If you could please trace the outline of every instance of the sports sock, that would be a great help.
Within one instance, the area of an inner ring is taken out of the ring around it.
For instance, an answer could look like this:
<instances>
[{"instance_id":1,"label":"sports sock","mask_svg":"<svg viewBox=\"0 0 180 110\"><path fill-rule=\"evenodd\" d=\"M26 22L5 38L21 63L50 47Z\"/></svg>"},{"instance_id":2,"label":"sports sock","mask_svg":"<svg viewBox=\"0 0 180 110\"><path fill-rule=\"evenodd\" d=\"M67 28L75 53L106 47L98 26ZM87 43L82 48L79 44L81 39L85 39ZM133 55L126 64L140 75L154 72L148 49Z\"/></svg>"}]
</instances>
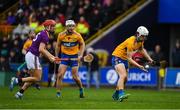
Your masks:
<instances>
[{"instance_id":1,"label":"sports sock","mask_svg":"<svg viewBox=\"0 0 180 110\"><path fill-rule=\"evenodd\" d=\"M19 92L22 94L24 93L24 90L22 89L21 88Z\"/></svg>"},{"instance_id":2,"label":"sports sock","mask_svg":"<svg viewBox=\"0 0 180 110\"><path fill-rule=\"evenodd\" d=\"M62 95L60 94L62 93L58 92L56 93L58 97Z\"/></svg>"},{"instance_id":3,"label":"sports sock","mask_svg":"<svg viewBox=\"0 0 180 110\"><path fill-rule=\"evenodd\" d=\"M22 83L22 78L18 78L17 82L20 83Z\"/></svg>"},{"instance_id":4,"label":"sports sock","mask_svg":"<svg viewBox=\"0 0 180 110\"><path fill-rule=\"evenodd\" d=\"M120 95L123 95L124 94L124 90L120 89L119 92Z\"/></svg>"},{"instance_id":5,"label":"sports sock","mask_svg":"<svg viewBox=\"0 0 180 110\"><path fill-rule=\"evenodd\" d=\"M57 94L61 94L60 90L57 90L56 94L57 92Z\"/></svg>"},{"instance_id":6,"label":"sports sock","mask_svg":"<svg viewBox=\"0 0 180 110\"><path fill-rule=\"evenodd\" d=\"M57 92L57 94L60 94L60 92Z\"/></svg>"},{"instance_id":7,"label":"sports sock","mask_svg":"<svg viewBox=\"0 0 180 110\"><path fill-rule=\"evenodd\" d=\"M81 95L83 92L83 88L80 88L79 91Z\"/></svg>"},{"instance_id":8,"label":"sports sock","mask_svg":"<svg viewBox=\"0 0 180 110\"><path fill-rule=\"evenodd\" d=\"M119 94L119 90L117 90L116 89L115 94Z\"/></svg>"}]
</instances>

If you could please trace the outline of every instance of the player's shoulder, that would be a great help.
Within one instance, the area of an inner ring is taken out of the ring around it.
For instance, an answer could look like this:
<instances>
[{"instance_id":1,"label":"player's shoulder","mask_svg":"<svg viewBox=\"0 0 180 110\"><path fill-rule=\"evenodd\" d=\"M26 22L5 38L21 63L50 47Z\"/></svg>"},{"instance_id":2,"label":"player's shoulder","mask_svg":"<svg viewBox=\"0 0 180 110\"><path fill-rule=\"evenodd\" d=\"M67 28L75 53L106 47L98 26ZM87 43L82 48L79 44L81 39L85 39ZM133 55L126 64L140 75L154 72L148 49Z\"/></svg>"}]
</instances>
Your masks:
<instances>
[{"instance_id":1,"label":"player's shoulder","mask_svg":"<svg viewBox=\"0 0 180 110\"><path fill-rule=\"evenodd\" d=\"M74 34L78 36L81 36L81 34L76 31L73 31Z\"/></svg>"},{"instance_id":2,"label":"player's shoulder","mask_svg":"<svg viewBox=\"0 0 180 110\"><path fill-rule=\"evenodd\" d=\"M59 33L59 35L63 35L66 34L66 31L63 31Z\"/></svg>"},{"instance_id":3,"label":"player's shoulder","mask_svg":"<svg viewBox=\"0 0 180 110\"><path fill-rule=\"evenodd\" d=\"M64 32L60 32L58 35L58 37L61 37L66 35L66 31L62 31Z\"/></svg>"},{"instance_id":4,"label":"player's shoulder","mask_svg":"<svg viewBox=\"0 0 180 110\"><path fill-rule=\"evenodd\" d=\"M38 33L38 34L42 36L46 35L46 34L45 30L43 30Z\"/></svg>"},{"instance_id":5,"label":"player's shoulder","mask_svg":"<svg viewBox=\"0 0 180 110\"><path fill-rule=\"evenodd\" d=\"M30 38L29 38L25 41L31 42L32 41L34 40Z\"/></svg>"},{"instance_id":6,"label":"player's shoulder","mask_svg":"<svg viewBox=\"0 0 180 110\"><path fill-rule=\"evenodd\" d=\"M30 38L26 39L25 43L31 43L32 41L32 39L28 39Z\"/></svg>"},{"instance_id":7,"label":"player's shoulder","mask_svg":"<svg viewBox=\"0 0 180 110\"><path fill-rule=\"evenodd\" d=\"M38 36L38 38L42 39L46 39L47 36L48 38L48 33L44 30L40 31L39 34L38 32L36 36Z\"/></svg>"},{"instance_id":8,"label":"player's shoulder","mask_svg":"<svg viewBox=\"0 0 180 110\"><path fill-rule=\"evenodd\" d=\"M134 40L132 39L136 39L136 38L133 34L133 36L130 36L129 39Z\"/></svg>"},{"instance_id":9,"label":"player's shoulder","mask_svg":"<svg viewBox=\"0 0 180 110\"><path fill-rule=\"evenodd\" d=\"M125 40L129 41L127 42L131 42L135 40L137 38L135 36L131 36Z\"/></svg>"}]
</instances>

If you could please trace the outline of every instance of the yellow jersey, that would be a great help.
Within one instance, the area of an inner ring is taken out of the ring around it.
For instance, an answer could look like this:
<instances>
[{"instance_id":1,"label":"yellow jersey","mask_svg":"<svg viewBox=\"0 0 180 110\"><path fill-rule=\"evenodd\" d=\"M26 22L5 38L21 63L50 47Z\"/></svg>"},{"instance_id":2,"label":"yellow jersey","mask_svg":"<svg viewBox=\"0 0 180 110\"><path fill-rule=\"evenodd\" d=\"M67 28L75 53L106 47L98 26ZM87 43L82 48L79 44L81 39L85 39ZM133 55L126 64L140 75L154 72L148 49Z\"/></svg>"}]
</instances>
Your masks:
<instances>
[{"instance_id":1,"label":"yellow jersey","mask_svg":"<svg viewBox=\"0 0 180 110\"><path fill-rule=\"evenodd\" d=\"M32 40L31 39L27 39L23 46L23 50L24 49L27 51L32 44Z\"/></svg>"},{"instance_id":2,"label":"yellow jersey","mask_svg":"<svg viewBox=\"0 0 180 110\"><path fill-rule=\"evenodd\" d=\"M128 38L123 42L116 47L112 54L114 56L119 57L124 60L127 60L127 52L132 52L137 50L143 48L143 46L144 42L136 42L136 37L134 36L132 36Z\"/></svg>"},{"instance_id":3,"label":"yellow jersey","mask_svg":"<svg viewBox=\"0 0 180 110\"><path fill-rule=\"evenodd\" d=\"M63 32L59 34L57 39L60 43L61 48L60 46L61 53L63 53L69 55L73 55L78 54L79 50L79 47L80 43L84 42L83 38L82 37L78 32L74 31L73 34L68 35L66 32L67 31Z\"/></svg>"}]
</instances>

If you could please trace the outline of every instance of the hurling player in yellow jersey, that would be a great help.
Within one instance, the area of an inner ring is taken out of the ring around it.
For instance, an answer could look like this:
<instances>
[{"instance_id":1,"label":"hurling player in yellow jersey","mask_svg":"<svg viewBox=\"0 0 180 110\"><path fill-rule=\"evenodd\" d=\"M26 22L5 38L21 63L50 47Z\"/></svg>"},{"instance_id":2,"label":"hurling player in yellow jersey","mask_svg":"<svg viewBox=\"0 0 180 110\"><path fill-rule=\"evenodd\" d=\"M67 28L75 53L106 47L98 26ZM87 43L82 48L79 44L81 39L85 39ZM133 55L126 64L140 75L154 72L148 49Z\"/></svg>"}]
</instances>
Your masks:
<instances>
[{"instance_id":1,"label":"hurling player in yellow jersey","mask_svg":"<svg viewBox=\"0 0 180 110\"><path fill-rule=\"evenodd\" d=\"M75 28L75 22L72 20L67 20L65 23L66 29L65 31L60 33L58 36L57 41L57 45L55 51L57 57L59 55L60 58L76 58L79 60L73 60L61 61L59 67L57 76L57 80L56 84L57 92L56 96L59 97L61 96L61 86L63 77L66 71L68 66L70 66L72 69L72 74L73 78L78 86L79 87L80 97L80 98L84 98L84 93L82 83L79 76L78 75L78 70L79 66L78 63L83 56L83 55L85 48L85 44L83 39L81 35L74 30Z\"/></svg>"},{"instance_id":2,"label":"hurling player in yellow jersey","mask_svg":"<svg viewBox=\"0 0 180 110\"><path fill-rule=\"evenodd\" d=\"M133 60L132 58L132 54L136 52L136 51L140 51L150 63L153 63L153 61L144 48L144 46L143 45L145 40L149 33L149 32L146 27L142 26L139 26L137 30L135 35L128 38L123 42L116 47L112 54L112 64L119 76L119 79L117 83L116 90L112 97L115 100L122 101L128 97L128 94L125 94L124 90L124 86L126 82L127 78L128 66L128 62L141 69L145 71L148 71L143 67L145 66L140 65Z\"/></svg>"},{"instance_id":3,"label":"hurling player in yellow jersey","mask_svg":"<svg viewBox=\"0 0 180 110\"><path fill-rule=\"evenodd\" d=\"M26 41L23 46L22 53L25 55L27 52L32 43L34 36L35 38L35 34L34 30L30 30L28 35L29 37Z\"/></svg>"}]
</instances>

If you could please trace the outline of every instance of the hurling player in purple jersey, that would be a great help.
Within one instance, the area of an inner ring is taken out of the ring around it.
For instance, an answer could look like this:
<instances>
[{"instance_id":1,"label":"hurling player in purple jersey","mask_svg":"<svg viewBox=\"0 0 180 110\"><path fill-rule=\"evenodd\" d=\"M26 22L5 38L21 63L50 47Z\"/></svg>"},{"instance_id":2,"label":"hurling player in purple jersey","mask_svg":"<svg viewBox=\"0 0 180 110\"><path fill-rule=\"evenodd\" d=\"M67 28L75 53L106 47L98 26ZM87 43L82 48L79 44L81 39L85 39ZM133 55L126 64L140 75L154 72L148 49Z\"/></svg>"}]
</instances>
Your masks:
<instances>
[{"instance_id":1,"label":"hurling player in purple jersey","mask_svg":"<svg viewBox=\"0 0 180 110\"><path fill-rule=\"evenodd\" d=\"M15 96L17 99L21 99L25 90L33 83L34 83L41 80L42 73L42 69L39 60L39 55L40 53L44 56L48 58L51 62L55 62L55 60L56 58L46 50L46 45L49 41L49 33L54 31L54 29L56 22L53 20L46 20L43 24L45 28L45 29L38 33L34 39L33 40L32 44L27 53L25 56L25 60L27 65L28 70L29 70L31 75L30 77L22 78L17 78L13 77L11 80L10 89L12 91L15 84L18 84L23 82L24 84L21 88L15 95Z\"/></svg>"}]
</instances>

